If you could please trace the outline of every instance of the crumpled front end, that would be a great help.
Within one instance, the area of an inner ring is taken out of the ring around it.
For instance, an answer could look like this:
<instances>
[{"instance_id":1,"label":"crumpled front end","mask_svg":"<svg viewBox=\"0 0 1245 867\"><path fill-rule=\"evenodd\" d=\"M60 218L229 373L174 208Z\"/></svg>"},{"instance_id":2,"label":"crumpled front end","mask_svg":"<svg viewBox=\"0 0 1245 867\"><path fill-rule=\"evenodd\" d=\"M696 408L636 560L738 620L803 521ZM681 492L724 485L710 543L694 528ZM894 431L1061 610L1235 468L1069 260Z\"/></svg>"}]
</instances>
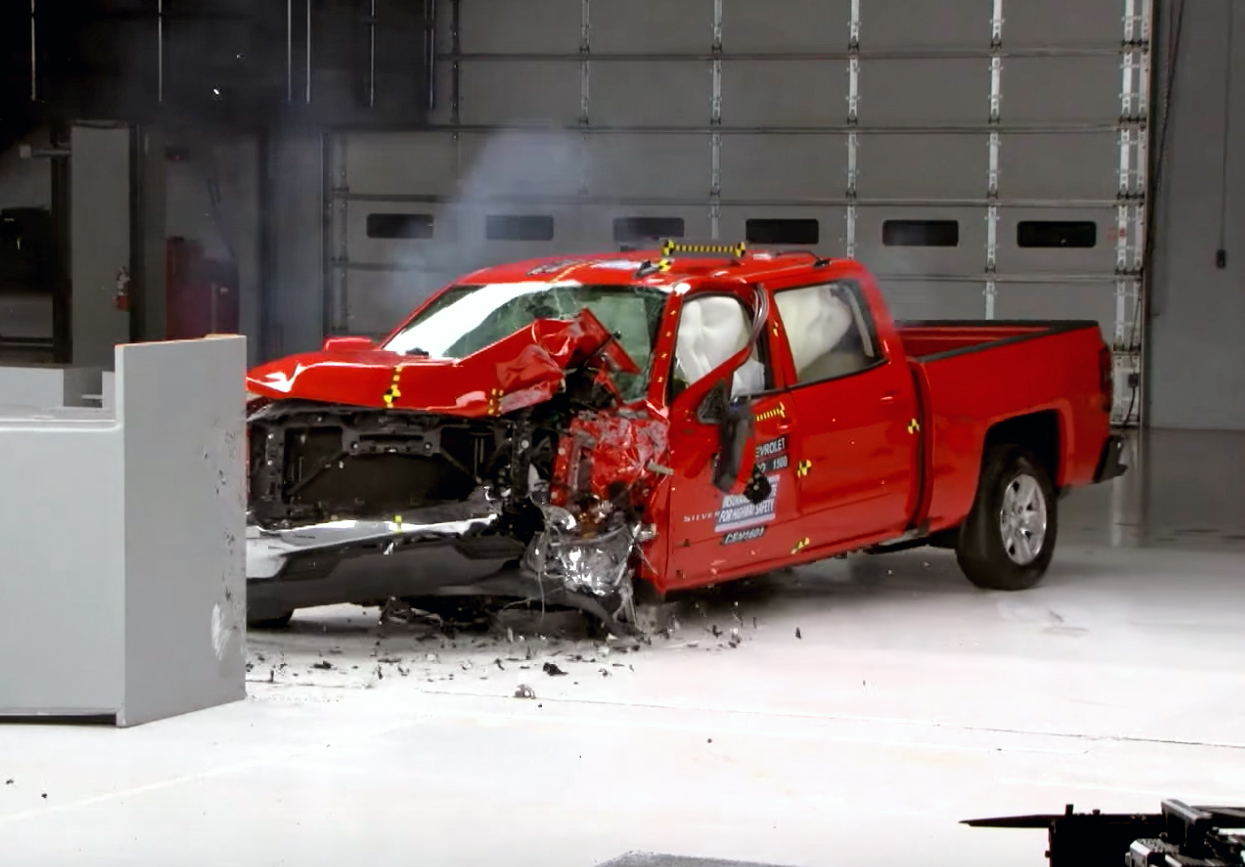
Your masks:
<instances>
[{"instance_id":1,"label":"crumpled front end","mask_svg":"<svg viewBox=\"0 0 1245 867\"><path fill-rule=\"evenodd\" d=\"M560 440L549 502L540 504L545 525L530 545L524 562L540 580L598 598L609 606L612 617L633 620L634 578L652 569L648 547L657 537L651 521L652 502L662 479L672 473L660 463L667 451L667 421L644 410L624 410L584 414L575 419L568 434Z\"/></svg>"},{"instance_id":2,"label":"crumpled front end","mask_svg":"<svg viewBox=\"0 0 1245 867\"><path fill-rule=\"evenodd\" d=\"M652 493L668 471L661 466L667 451L667 421L659 415L623 406L609 374L621 365L605 359L600 367L573 367L534 391L529 383L515 395L502 394L480 413L472 406L419 408L420 388L411 368L391 392L396 399L378 406L326 401L311 395L257 402L249 418L248 576L251 600L264 600L263 615L277 617L289 610L323 604L478 595L574 604L609 620L625 619L632 603L632 578L646 569ZM555 346L547 334L532 352L567 364L584 355L584 349ZM594 330L594 319L585 325L558 323L569 343ZM526 360L528 369L538 367L522 351L514 353L509 366ZM357 561L359 568L348 578L341 577L343 564ZM430 383L433 368L427 367L420 382Z\"/></svg>"}]
</instances>

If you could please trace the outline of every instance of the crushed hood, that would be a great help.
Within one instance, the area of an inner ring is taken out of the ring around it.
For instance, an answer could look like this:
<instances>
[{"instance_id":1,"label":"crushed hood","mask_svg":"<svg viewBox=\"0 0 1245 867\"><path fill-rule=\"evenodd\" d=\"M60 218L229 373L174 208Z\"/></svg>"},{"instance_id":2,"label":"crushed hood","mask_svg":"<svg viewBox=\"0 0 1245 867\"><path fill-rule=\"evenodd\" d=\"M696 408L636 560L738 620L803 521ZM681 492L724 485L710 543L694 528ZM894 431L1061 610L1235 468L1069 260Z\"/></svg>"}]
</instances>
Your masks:
<instances>
[{"instance_id":1,"label":"crushed hood","mask_svg":"<svg viewBox=\"0 0 1245 867\"><path fill-rule=\"evenodd\" d=\"M247 390L253 394L272 399L299 399L372 408L405 409L465 417L479 417L503 414L547 401L564 388L566 371L582 365L598 352L612 369L638 373L638 368L598 319L586 309L572 320L542 319L461 360L407 356L381 350L318 351L291 356L259 366L247 374Z\"/></svg>"}]
</instances>

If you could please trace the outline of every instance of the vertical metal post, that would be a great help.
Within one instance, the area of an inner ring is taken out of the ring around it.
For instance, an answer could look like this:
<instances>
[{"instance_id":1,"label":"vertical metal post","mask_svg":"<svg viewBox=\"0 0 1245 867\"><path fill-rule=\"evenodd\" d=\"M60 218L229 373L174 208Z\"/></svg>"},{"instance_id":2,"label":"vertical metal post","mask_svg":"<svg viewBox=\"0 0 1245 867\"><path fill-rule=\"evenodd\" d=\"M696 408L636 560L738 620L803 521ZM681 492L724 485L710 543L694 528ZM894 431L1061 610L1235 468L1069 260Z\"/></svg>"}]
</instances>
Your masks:
<instances>
[{"instance_id":1,"label":"vertical metal post","mask_svg":"<svg viewBox=\"0 0 1245 867\"><path fill-rule=\"evenodd\" d=\"M70 157L62 155L51 157L51 215L53 223L54 269L52 292L53 362L60 364L71 364L73 351L71 258L72 254ZM63 121L53 120L49 133L49 144L54 151L63 151L69 147L70 139L69 130Z\"/></svg>"},{"instance_id":2,"label":"vertical metal post","mask_svg":"<svg viewBox=\"0 0 1245 867\"><path fill-rule=\"evenodd\" d=\"M455 177L456 183L462 179L462 145L459 127L461 123L461 63L460 56L462 51L461 34L461 0L450 0L451 10L451 51L453 58L451 62L451 92L450 121L453 133Z\"/></svg>"},{"instance_id":3,"label":"vertical metal post","mask_svg":"<svg viewBox=\"0 0 1245 867\"><path fill-rule=\"evenodd\" d=\"M1140 421L1144 400L1139 407L1133 394L1141 389L1144 322L1140 321L1145 308L1142 292L1145 266L1146 203L1149 164L1146 126L1148 121L1151 65L1149 44L1153 22L1153 0L1124 0L1121 63L1120 120L1118 138L1118 173L1116 218L1115 319L1112 343L1117 387L1113 417L1116 424L1130 424L1130 407L1138 407Z\"/></svg>"},{"instance_id":4,"label":"vertical metal post","mask_svg":"<svg viewBox=\"0 0 1245 867\"><path fill-rule=\"evenodd\" d=\"M30 98L32 102L36 102L38 97L37 84L37 41L36 18L36 0L31 0L30 8L31 12L30 21Z\"/></svg>"},{"instance_id":5,"label":"vertical metal post","mask_svg":"<svg viewBox=\"0 0 1245 867\"><path fill-rule=\"evenodd\" d=\"M987 209L986 219L987 227L984 303L985 308L984 319L994 320L997 295L997 282L996 278L998 245L999 213L998 203L1001 137L997 129L1001 112L1003 0L992 0L989 111L988 123L992 128L989 134L988 148Z\"/></svg>"},{"instance_id":6,"label":"vertical metal post","mask_svg":"<svg viewBox=\"0 0 1245 867\"><path fill-rule=\"evenodd\" d=\"M157 78L158 102L163 104L164 94L164 0L158 0L157 11Z\"/></svg>"},{"instance_id":7,"label":"vertical metal post","mask_svg":"<svg viewBox=\"0 0 1245 867\"><path fill-rule=\"evenodd\" d=\"M310 106L312 99L312 0L306 0L306 55L305 72L306 76L305 91L305 103Z\"/></svg>"},{"instance_id":8,"label":"vertical metal post","mask_svg":"<svg viewBox=\"0 0 1245 867\"><path fill-rule=\"evenodd\" d=\"M451 123L455 128L461 124L460 112L461 88L461 62L460 57L462 49L461 40L461 0L450 0L451 8L451 51L453 58L451 65Z\"/></svg>"},{"instance_id":9,"label":"vertical metal post","mask_svg":"<svg viewBox=\"0 0 1245 867\"><path fill-rule=\"evenodd\" d=\"M375 104L376 80L376 0L371 0L370 5L369 28L369 81L368 104L369 108L374 108Z\"/></svg>"},{"instance_id":10,"label":"vertical metal post","mask_svg":"<svg viewBox=\"0 0 1245 867\"><path fill-rule=\"evenodd\" d=\"M437 32L437 0L425 0L426 57L426 65L428 78L427 85L427 109L430 113L436 106L436 54Z\"/></svg>"},{"instance_id":11,"label":"vertical metal post","mask_svg":"<svg viewBox=\"0 0 1245 867\"><path fill-rule=\"evenodd\" d=\"M852 259L856 257L858 212L856 202L859 168L859 134L854 128L858 122L858 115L860 92L860 72L859 45L861 25L861 0L852 0L850 8L849 41L847 112L847 124L851 127L847 135L847 179L845 196L847 200L845 220L845 256Z\"/></svg>"},{"instance_id":12,"label":"vertical metal post","mask_svg":"<svg viewBox=\"0 0 1245 867\"><path fill-rule=\"evenodd\" d=\"M579 122L584 131L580 133L579 146L580 150L579 181L579 192L582 197L589 193L589 181L588 170L590 150L587 128L590 124L591 68L591 0L581 0L580 76L581 82L581 111Z\"/></svg>"},{"instance_id":13,"label":"vertical metal post","mask_svg":"<svg viewBox=\"0 0 1245 867\"><path fill-rule=\"evenodd\" d=\"M721 165L722 135L719 128L722 122L722 54L724 0L714 0L713 11L711 78L712 79L710 124L711 128L710 141L711 170L710 201L710 237L715 240L720 238L721 228Z\"/></svg>"},{"instance_id":14,"label":"vertical metal post","mask_svg":"<svg viewBox=\"0 0 1245 867\"><path fill-rule=\"evenodd\" d=\"M346 149L348 145L347 133L338 134L327 130L322 136L323 220L324 295L323 302L323 333L326 337L348 332L352 326L349 301L348 268L349 256L348 241L348 188Z\"/></svg>"},{"instance_id":15,"label":"vertical metal post","mask_svg":"<svg viewBox=\"0 0 1245 867\"><path fill-rule=\"evenodd\" d=\"M292 104L293 100L293 58L292 49L293 39L292 8L293 0L287 0L287 104Z\"/></svg>"}]
</instances>

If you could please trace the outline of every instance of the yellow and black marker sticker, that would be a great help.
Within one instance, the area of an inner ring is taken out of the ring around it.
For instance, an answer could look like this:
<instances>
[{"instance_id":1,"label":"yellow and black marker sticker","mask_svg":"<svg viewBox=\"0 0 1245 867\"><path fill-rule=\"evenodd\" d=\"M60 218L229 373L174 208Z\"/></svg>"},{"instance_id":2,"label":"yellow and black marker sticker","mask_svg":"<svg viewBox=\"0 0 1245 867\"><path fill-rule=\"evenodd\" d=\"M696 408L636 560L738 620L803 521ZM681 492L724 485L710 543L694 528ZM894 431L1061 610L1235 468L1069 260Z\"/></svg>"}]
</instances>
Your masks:
<instances>
[{"instance_id":1,"label":"yellow and black marker sticker","mask_svg":"<svg viewBox=\"0 0 1245 867\"><path fill-rule=\"evenodd\" d=\"M501 389L492 389L488 401L488 406L487 410L489 415L496 415L500 414L500 409L501 399L504 393Z\"/></svg>"},{"instance_id":2,"label":"yellow and black marker sticker","mask_svg":"<svg viewBox=\"0 0 1245 867\"><path fill-rule=\"evenodd\" d=\"M809 460L802 460L797 467L797 476L802 477L807 476L811 469L813 463Z\"/></svg>"},{"instance_id":3,"label":"yellow and black marker sticker","mask_svg":"<svg viewBox=\"0 0 1245 867\"><path fill-rule=\"evenodd\" d=\"M912 419L909 424L908 429L909 434L914 434L920 431L920 424L918 420Z\"/></svg>"},{"instance_id":4,"label":"yellow and black marker sticker","mask_svg":"<svg viewBox=\"0 0 1245 867\"><path fill-rule=\"evenodd\" d=\"M747 250L745 241L732 245L707 245L685 244L672 240L666 240L662 246L662 255L667 258L675 253L720 254L730 255L737 258L745 256Z\"/></svg>"},{"instance_id":5,"label":"yellow and black marker sticker","mask_svg":"<svg viewBox=\"0 0 1245 867\"><path fill-rule=\"evenodd\" d=\"M767 410L756 415L755 422L761 422L776 418L785 418L785 405L780 402L777 407Z\"/></svg>"},{"instance_id":6,"label":"yellow and black marker sticker","mask_svg":"<svg viewBox=\"0 0 1245 867\"><path fill-rule=\"evenodd\" d=\"M811 540L809 538L805 538L798 541L791 551L793 555L801 552L811 544Z\"/></svg>"},{"instance_id":7,"label":"yellow and black marker sticker","mask_svg":"<svg viewBox=\"0 0 1245 867\"><path fill-rule=\"evenodd\" d=\"M390 387L383 397L384 402L387 408L392 409L393 405L395 399L401 396L399 385L402 367L397 367L394 371Z\"/></svg>"}]
</instances>

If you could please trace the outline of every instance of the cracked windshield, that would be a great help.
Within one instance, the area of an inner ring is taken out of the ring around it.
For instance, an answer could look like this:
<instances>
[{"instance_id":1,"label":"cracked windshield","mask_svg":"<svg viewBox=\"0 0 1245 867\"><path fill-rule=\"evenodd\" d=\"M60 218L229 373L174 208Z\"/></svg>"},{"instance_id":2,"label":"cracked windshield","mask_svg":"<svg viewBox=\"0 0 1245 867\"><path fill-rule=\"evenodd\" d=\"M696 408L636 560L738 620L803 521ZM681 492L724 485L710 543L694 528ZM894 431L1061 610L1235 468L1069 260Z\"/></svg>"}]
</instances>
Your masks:
<instances>
[{"instance_id":1,"label":"cracked windshield","mask_svg":"<svg viewBox=\"0 0 1245 867\"><path fill-rule=\"evenodd\" d=\"M453 287L386 342L383 348L401 354L460 359L477 352L540 319L571 320L586 307L597 317L641 370L641 374L615 373L613 378L627 401L642 398L648 378L654 340L666 298L664 290L639 286L556 284L535 282Z\"/></svg>"}]
</instances>

